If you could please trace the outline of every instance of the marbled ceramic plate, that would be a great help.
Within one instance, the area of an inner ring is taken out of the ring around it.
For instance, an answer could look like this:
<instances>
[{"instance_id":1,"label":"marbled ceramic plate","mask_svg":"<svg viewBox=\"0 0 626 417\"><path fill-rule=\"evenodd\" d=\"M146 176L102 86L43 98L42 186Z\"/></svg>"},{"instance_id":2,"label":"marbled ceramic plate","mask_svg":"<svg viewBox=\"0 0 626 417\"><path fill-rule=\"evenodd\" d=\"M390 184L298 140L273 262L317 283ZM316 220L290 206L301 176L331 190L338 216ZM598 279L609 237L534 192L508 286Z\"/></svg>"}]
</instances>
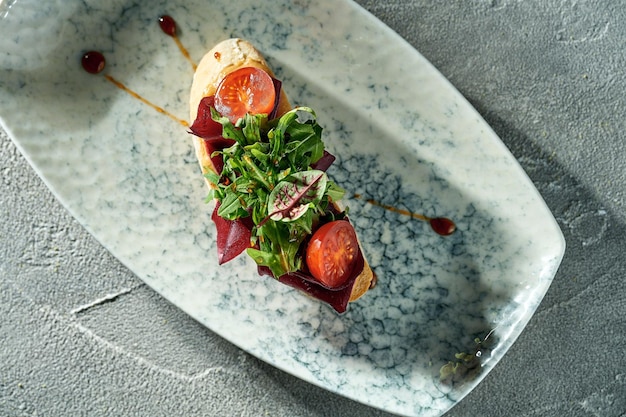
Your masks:
<instances>
[{"instance_id":1,"label":"marbled ceramic plate","mask_svg":"<svg viewBox=\"0 0 626 417\"><path fill-rule=\"evenodd\" d=\"M501 358L523 329L552 281L564 250L563 236L538 193L500 140L452 86L421 56L392 31L351 2L334 0L285 2L225 1L60 1L14 0L0 3L0 110L2 124L29 161L66 207L109 250L155 290L226 339L258 357L305 380L358 401L402 415L439 416L469 392ZM426 223L353 198L347 200L365 251L379 277L379 285L343 315L272 280L256 276L254 265L243 257L226 266L216 267L215 233L204 198L206 193L185 127L111 84L103 75L107 74L177 117L185 120L192 68L174 41L160 30L156 19L163 13L176 18L181 41L196 62L215 42L234 35L249 39L265 53L293 101L317 109L329 149L339 158L329 173L350 193L429 216L445 216L455 220L458 230L448 238L436 235ZM99 49L108 60L103 74L90 75L79 64L83 51Z\"/></svg>"}]
</instances>

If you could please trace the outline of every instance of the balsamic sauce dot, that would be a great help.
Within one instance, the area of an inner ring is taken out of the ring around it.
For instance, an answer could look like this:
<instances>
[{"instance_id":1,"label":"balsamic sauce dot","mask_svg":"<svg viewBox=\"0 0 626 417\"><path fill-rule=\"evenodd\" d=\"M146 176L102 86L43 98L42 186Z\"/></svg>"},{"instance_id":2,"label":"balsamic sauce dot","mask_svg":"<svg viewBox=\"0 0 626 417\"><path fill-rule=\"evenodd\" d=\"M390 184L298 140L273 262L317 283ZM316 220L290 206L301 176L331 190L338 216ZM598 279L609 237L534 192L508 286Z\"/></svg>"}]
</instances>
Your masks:
<instances>
[{"instance_id":1,"label":"balsamic sauce dot","mask_svg":"<svg viewBox=\"0 0 626 417\"><path fill-rule=\"evenodd\" d=\"M452 234L456 230L456 226L454 222L448 218L442 217L434 218L429 220L430 225L433 230L438 234L442 236L447 236Z\"/></svg>"},{"instance_id":2,"label":"balsamic sauce dot","mask_svg":"<svg viewBox=\"0 0 626 417\"><path fill-rule=\"evenodd\" d=\"M102 71L105 67L105 58L101 52L95 51L89 51L82 56L81 63L85 71L92 74L96 74Z\"/></svg>"},{"instance_id":3,"label":"balsamic sauce dot","mask_svg":"<svg viewBox=\"0 0 626 417\"><path fill-rule=\"evenodd\" d=\"M172 17L168 15L164 15L159 17L158 21L160 27L163 32L169 36L173 37L176 36L176 23Z\"/></svg>"}]
</instances>

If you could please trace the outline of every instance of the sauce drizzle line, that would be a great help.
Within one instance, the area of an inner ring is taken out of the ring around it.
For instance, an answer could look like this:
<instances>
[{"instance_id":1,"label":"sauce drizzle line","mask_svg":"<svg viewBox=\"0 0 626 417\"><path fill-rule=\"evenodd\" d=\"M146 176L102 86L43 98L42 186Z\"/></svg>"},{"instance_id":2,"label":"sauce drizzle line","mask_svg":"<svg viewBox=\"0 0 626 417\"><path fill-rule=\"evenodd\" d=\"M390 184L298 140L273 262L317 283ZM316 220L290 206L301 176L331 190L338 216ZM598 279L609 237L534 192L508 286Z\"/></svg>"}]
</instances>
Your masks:
<instances>
[{"instance_id":1,"label":"sauce drizzle line","mask_svg":"<svg viewBox=\"0 0 626 417\"><path fill-rule=\"evenodd\" d=\"M428 222L433 230L438 234L442 236L447 236L452 234L456 229L455 223L450 219L443 217L436 217L432 218L427 216L404 209L400 209L390 205L379 202L373 199L364 198L361 194L356 193L352 196L357 199L362 199L368 203L375 206L380 207L386 210L413 218L422 221Z\"/></svg>"},{"instance_id":2,"label":"sauce drizzle line","mask_svg":"<svg viewBox=\"0 0 626 417\"><path fill-rule=\"evenodd\" d=\"M107 74L103 75L107 80L120 89L124 91L136 99L140 101L149 106L158 112L167 116L180 124L185 127L189 127L189 123L185 120L179 118L161 107L157 106L134 91L127 87L122 83L117 80L113 77Z\"/></svg>"}]
</instances>

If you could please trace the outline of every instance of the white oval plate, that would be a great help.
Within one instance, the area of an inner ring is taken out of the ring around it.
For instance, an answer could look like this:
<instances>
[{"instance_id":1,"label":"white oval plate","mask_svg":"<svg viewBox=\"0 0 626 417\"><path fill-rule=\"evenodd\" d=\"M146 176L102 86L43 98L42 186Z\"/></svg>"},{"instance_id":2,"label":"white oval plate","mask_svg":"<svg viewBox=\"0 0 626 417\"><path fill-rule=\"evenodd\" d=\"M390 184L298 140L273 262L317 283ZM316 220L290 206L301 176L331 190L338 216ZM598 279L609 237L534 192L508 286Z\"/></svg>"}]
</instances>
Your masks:
<instances>
[{"instance_id":1,"label":"white oval plate","mask_svg":"<svg viewBox=\"0 0 626 417\"><path fill-rule=\"evenodd\" d=\"M156 291L217 333L248 352L307 381L353 399L400 415L439 416L467 394L503 356L532 316L553 278L564 252L564 241L552 215L519 165L474 109L424 58L388 28L352 2L331 0L286 2L173 0L146 3L138 0L101 2L19 0L2 4L0 12L0 111L2 124L31 164L64 205L102 244ZM169 13L177 20L180 37L196 63L217 41L236 35L256 43L276 70L293 102L315 108L325 129L327 146L339 158L329 174L351 194L432 216L448 216L455 221L459 230L449 238L438 236L424 223L354 199L347 200L365 251L379 277L379 285L342 315L272 280L256 276L254 265L243 257L221 268L216 265L215 233L204 198L206 192L185 128L109 83L103 76L84 73L79 60L85 50L98 49L107 57L106 73L179 118L186 119L188 94L193 71L174 42L158 28L157 17Z\"/></svg>"}]
</instances>

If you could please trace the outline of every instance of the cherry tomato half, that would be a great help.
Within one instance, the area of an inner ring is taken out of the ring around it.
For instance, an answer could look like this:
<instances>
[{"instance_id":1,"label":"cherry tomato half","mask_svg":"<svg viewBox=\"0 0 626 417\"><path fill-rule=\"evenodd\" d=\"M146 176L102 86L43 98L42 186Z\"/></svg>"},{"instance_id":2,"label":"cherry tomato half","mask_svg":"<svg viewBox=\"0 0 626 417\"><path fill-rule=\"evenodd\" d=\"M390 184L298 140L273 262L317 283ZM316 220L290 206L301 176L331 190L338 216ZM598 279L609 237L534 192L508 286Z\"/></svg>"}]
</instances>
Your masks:
<instances>
[{"instance_id":1,"label":"cherry tomato half","mask_svg":"<svg viewBox=\"0 0 626 417\"><path fill-rule=\"evenodd\" d=\"M346 220L337 220L328 223L319 228L313 235L307 247L306 254L306 263L312 276L326 286L330 288L335 288L340 286L345 283L350 276L357 258L359 248L356 233L352 225Z\"/></svg>"},{"instance_id":2,"label":"cherry tomato half","mask_svg":"<svg viewBox=\"0 0 626 417\"><path fill-rule=\"evenodd\" d=\"M232 123L236 123L238 119L244 117L246 113L257 114L270 114L274 107L276 98L276 93L273 81L270 75L261 69L254 67L245 67L234 71L225 76L218 86L215 96L215 107L218 112L224 116L229 118Z\"/></svg>"}]
</instances>

